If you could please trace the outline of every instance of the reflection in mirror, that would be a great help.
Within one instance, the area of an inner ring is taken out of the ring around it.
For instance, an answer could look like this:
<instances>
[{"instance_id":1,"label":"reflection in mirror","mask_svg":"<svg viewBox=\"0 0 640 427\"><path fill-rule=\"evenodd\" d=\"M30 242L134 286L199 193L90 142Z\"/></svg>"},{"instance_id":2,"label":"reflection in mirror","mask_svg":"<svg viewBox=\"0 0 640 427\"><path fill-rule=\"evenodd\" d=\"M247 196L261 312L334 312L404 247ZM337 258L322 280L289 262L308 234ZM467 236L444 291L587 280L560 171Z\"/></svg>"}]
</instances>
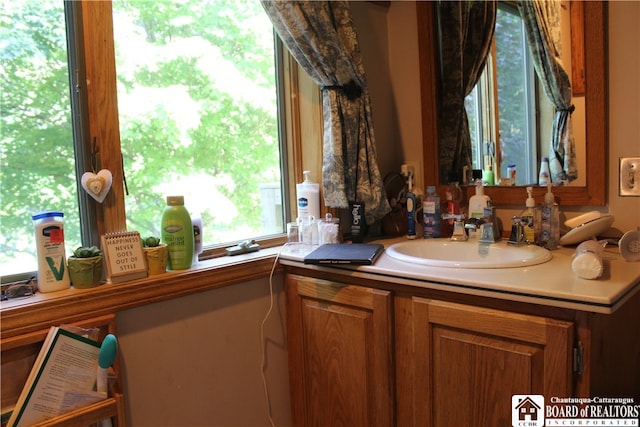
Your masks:
<instances>
[{"instance_id":1,"label":"reflection in mirror","mask_svg":"<svg viewBox=\"0 0 640 427\"><path fill-rule=\"evenodd\" d=\"M484 2L456 1L436 2L440 51L440 142L441 180L462 174L465 182L469 181L471 169L482 169L484 185L506 184L544 185L552 179L555 184L568 184L577 178L575 144L572 129L572 113L575 109L572 100L569 73L571 65L569 53L561 60L562 46L571 47L570 38L561 36L569 34L570 24L563 31L561 17L569 18L568 3L563 13L560 1L534 1L523 2L492 1ZM539 120L539 107L552 107L554 116L550 128L541 128ZM541 164L540 159L544 159L546 167L540 169L540 182L537 166Z\"/></svg>"},{"instance_id":2,"label":"reflection in mirror","mask_svg":"<svg viewBox=\"0 0 640 427\"><path fill-rule=\"evenodd\" d=\"M550 134L550 123L536 125L536 118L549 116L552 106L546 95L539 90L540 86L535 72L530 50L527 44L524 23L516 6L510 3L498 2L492 50L479 81L465 101L471 136L472 168L484 170L484 185L497 185L507 177L509 185L526 185L538 182L538 168L540 156L548 156L548 138Z\"/></svg>"},{"instance_id":3,"label":"reflection in mirror","mask_svg":"<svg viewBox=\"0 0 640 427\"><path fill-rule=\"evenodd\" d=\"M583 133L588 147L582 153L584 167L580 169L581 179L555 191L560 203L566 205L603 205L605 201L606 108L605 77L605 2L577 2L585 9L580 20L571 25L579 24L590 30L584 33L584 70L585 80L584 103L580 105L585 121ZM442 112L442 105L438 103L440 72L438 54L440 50L436 33L437 23L434 2L417 2L420 50L421 86L423 109L423 125L425 177L427 183L436 182L442 185L446 184L450 170L440 157L440 146L442 139L438 129L438 111ZM487 143L506 139L502 126L509 113L498 110L493 119L483 122L479 121L476 115L469 114L469 125L477 142L470 154L474 162L472 168L484 168L490 161L498 176L507 176L510 152L516 153L514 146ZM517 168L518 185L538 183L538 168L541 157L547 155L550 130L541 130L540 117L533 128L525 126L526 132L532 134L539 141L546 141L546 147L540 142L532 144L527 160L516 160L523 164ZM502 187L487 188L487 192L496 203L521 204L522 189ZM473 106L486 116L488 100L486 96L476 94L476 101L467 100L467 105ZM536 89L536 84L530 83L534 92L538 92L537 100L547 100L541 89ZM540 196L545 192L540 188L536 188L533 196ZM490 64L495 64L497 60L493 49ZM530 111L546 111L538 106ZM547 106L547 110L552 111L547 116L553 115L553 107ZM484 79L498 81L490 75ZM580 46L579 39L572 43ZM486 134L478 133L480 127ZM493 135L489 125L494 126ZM492 89L493 94L500 89Z\"/></svg>"}]
</instances>

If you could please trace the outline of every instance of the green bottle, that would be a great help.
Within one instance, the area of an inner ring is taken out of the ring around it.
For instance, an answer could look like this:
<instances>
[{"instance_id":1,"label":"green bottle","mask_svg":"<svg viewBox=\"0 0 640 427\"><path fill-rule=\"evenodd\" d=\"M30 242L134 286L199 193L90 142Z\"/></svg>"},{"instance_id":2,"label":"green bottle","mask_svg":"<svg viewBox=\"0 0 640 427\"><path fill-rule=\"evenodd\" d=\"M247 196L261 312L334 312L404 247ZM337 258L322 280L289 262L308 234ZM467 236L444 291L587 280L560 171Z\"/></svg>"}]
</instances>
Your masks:
<instances>
[{"instance_id":1,"label":"green bottle","mask_svg":"<svg viewBox=\"0 0 640 427\"><path fill-rule=\"evenodd\" d=\"M190 214L184 206L184 196L168 196L166 199L167 203L167 207L163 210L161 232L162 242L168 246L169 258L167 266L169 270L178 270L190 268L192 264L194 248L194 239L193 228Z\"/></svg>"}]
</instances>

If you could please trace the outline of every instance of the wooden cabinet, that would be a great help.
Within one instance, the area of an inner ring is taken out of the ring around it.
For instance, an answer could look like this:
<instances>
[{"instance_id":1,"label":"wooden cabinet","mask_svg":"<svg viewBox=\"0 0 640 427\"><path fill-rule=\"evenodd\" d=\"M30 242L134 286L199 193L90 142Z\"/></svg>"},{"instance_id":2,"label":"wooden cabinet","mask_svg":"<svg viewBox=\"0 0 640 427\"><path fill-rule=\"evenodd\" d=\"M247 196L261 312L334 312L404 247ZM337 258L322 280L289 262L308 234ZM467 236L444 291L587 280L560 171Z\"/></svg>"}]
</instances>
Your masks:
<instances>
[{"instance_id":1,"label":"wooden cabinet","mask_svg":"<svg viewBox=\"0 0 640 427\"><path fill-rule=\"evenodd\" d=\"M384 426L393 424L393 362L391 337L392 301L390 292L294 275L288 275L286 279L287 297L287 325L292 406L292 423L296 426Z\"/></svg>"},{"instance_id":2,"label":"wooden cabinet","mask_svg":"<svg viewBox=\"0 0 640 427\"><path fill-rule=\"evenodd\" d=\"M472 425L494 426L511 425L511 396L515 394L539 394L549 396L570 396L572 392L572 354L574 330L573 323L535 316L417 297L395 299L402 317L397 323L397 328L405 331L401 335L408 338L397 350L397 363L404 366L404 387L398 389L399 406L409 409L400 413L404 420L398 425L426 425L436 427Z\"/></svg>"},{"instance_id":3,"label":"wooden cabinet","mask_svg":"<svg viewBox=\"0 0 640 427\"><path fill-rule=\"evenodd\" d=\"M547 398L580 396L632 397L640 402L640 291L634 294L613 313L603 314L443 291L379 280L366 275L312 270L288 266L286 278L291 394L293 424L297 426L329 425L424 426L494 426L511 425L512 395L540 394Z\"/></svg>"}]
</instances>

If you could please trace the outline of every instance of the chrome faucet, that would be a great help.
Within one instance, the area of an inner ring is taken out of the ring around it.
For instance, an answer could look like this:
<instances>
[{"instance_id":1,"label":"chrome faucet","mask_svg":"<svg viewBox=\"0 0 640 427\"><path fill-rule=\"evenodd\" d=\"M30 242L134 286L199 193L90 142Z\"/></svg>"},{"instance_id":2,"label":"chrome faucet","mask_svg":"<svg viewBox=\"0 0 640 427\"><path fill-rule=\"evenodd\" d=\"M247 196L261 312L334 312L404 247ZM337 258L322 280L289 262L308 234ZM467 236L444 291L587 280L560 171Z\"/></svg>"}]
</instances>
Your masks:
<instances>
[{"instance_id":1,"label":"chrome faucet","mask_svg":"<svg viewBox=\"0 0 640 427\"><path fill-rule=\"evenodd\" d=\"M484 209L482 217L469 218L464 226L466 230L479 230L480 232L479 242L484 243L495 243L501 239L501 235L497 216L494 207L488 206Z\"/></svg>"},{"instance_id":2,"label":"chrome faucet","mask_svg":"<svg viewBox=\"0 0 640 427\"><path fill-rule=\"evenodd\" d=\"M525 236L525 224L524 219L520 217L514 216L512 219L513 224L512 224L510 236L507 244L515 246L521 246L527 244Z\"/></svg>"}]
</instances>

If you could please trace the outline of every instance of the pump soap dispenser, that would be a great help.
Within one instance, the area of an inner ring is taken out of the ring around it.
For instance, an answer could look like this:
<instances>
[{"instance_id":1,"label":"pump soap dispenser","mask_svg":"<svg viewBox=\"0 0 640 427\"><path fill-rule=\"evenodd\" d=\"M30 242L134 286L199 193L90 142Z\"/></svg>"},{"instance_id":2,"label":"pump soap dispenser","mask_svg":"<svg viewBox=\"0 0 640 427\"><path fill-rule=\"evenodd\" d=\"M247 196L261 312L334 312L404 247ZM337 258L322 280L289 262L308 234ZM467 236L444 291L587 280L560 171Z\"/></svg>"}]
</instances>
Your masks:
<instances>
[{"instance_id":1,"label":"pump soap dispenser","mask_svg":"<svg viewBox=\"0 0 640 427\"><path fill-rule=\"evenodd\" d=\"M303 171L304 181L301 183L296 184L297 196L298 217L307 222L312 215L314 220L320 218L319 199L319 184L315 183L310 180L310 171Z\"/></svg>"},{"instance_id":2,"label":"pump soap dispenser","mask_svg":"<svg viewBox=\"0 0 640 427\"><path fill-rule=\"evenodd\" d=\"M532 244L536 242L538 224L537 221L537 213L535 200L532 196L533 188L530 186L526 188L528 196L525 203L526 207L521 216L522 220L525 224L524 236L527 243Z\"/></svg>"},{"instance_id":3,"label":"pump soap dispenser","mask_svg":"<svg viewBox=\"0 0 640 427\"><path fill-rule=\"evenodd\" d=\"M469 218L481 218L484 214L484 209L488 206L491 201L490 197L484 193L483 181L477 180L475 184L475 195L472 196L469 201Z\"/></svg>"},{"instance_id":4,"label":"pump soap dispenser","mask_svg":"<svg viewBox=\"0 0 640 427\"><path fill-rule=\"evenodd\" d=\"M555 197L551 191L552 185L549 181L547 185L547 192L544 198L544 204L541 209L540 216L540 234L539 243L548 249L555 249L560 238L559 233L559 211L557 203L555 203Z\"/></svg>"}]
</instances>

